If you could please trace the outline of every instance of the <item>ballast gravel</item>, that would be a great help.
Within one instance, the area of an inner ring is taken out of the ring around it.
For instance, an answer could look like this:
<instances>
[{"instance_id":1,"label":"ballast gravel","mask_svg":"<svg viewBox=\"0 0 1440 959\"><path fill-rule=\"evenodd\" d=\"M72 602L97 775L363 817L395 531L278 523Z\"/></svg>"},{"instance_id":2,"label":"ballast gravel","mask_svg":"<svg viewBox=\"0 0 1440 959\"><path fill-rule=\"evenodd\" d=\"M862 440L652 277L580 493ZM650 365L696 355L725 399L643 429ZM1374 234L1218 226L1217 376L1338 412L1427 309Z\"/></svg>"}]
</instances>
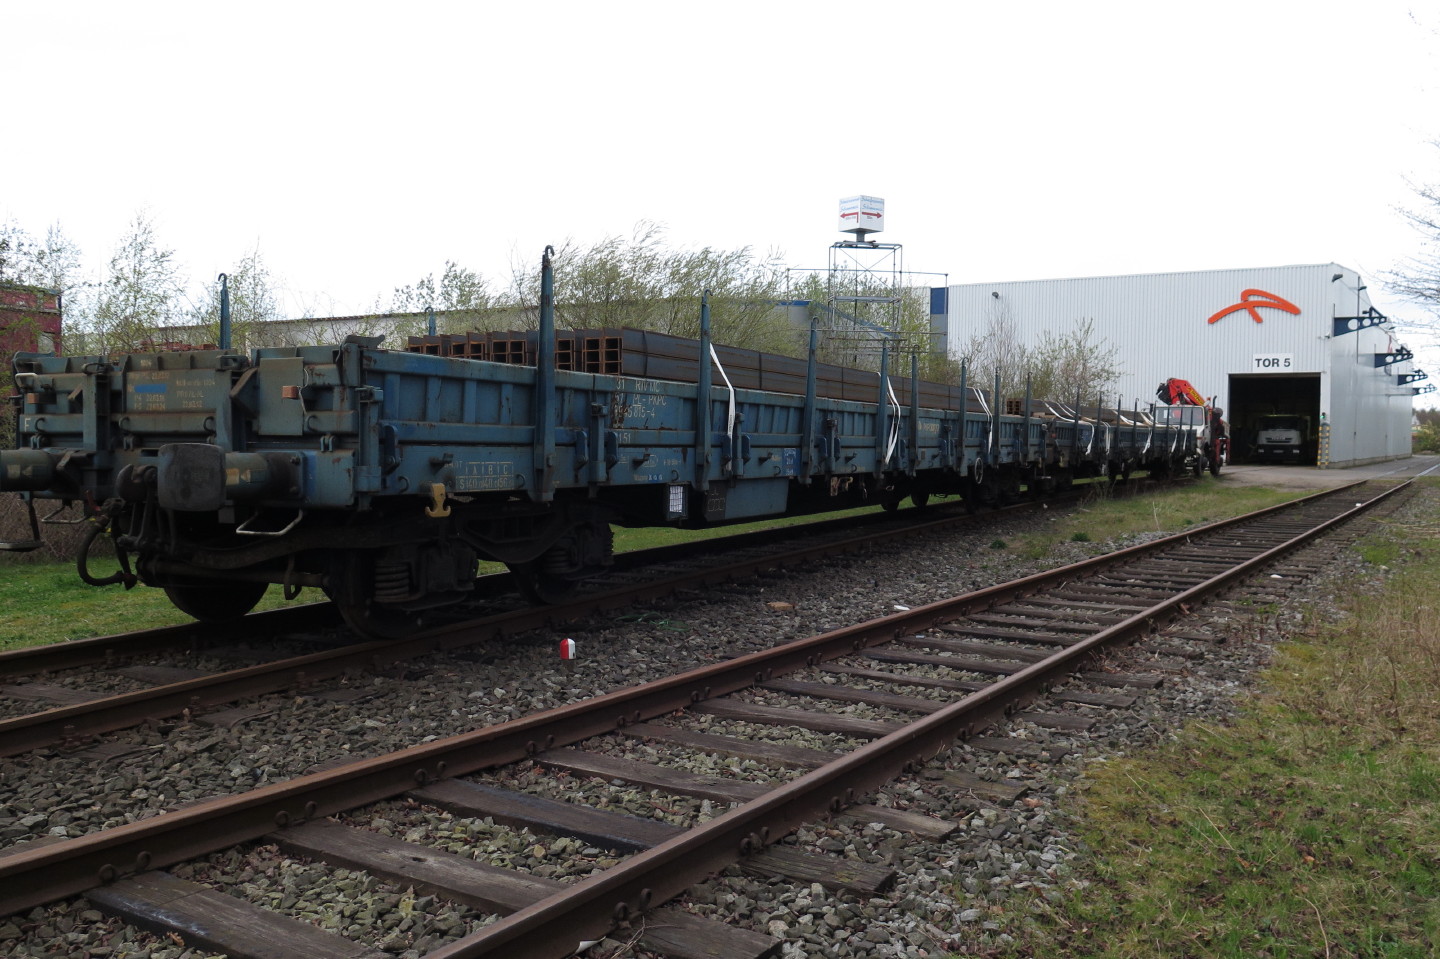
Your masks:
<instances>
[{"instance_id":1,"label":"ballast gravel","mask_svg":"<svg viewBox=\"0 0 1440 959\"><path fill-rule=\"evenodd\" d=\"M843 558L572 626L566 632L514 638L423 660L387 675L366 675L265 706L269 713L226 730L190 720L150 725L113 737L128 749L103 762L59 753L18 757L0 771L0 850L26 840L76 836L159 814L168 808L287 779L338 757L368 757L871 618L1137 543L1059 543L1042 561L1030 562L991 545L1047 523L1043 515L1000 520L1000 526ZM1110 665L1118 671L1162 674L1164 686L1139 692L1129 708L1044 707L1096 719L1088 732L1066 732L1017 721L989 736L1008 736L1032 747L1010 755L959 744L925 769L867 798L870 803L928 813L958 826L945 842L920 841L876 823L847 820L812 825L786 840L805 848L892 868L896 882L880 895L868 896L729 871L693 889L680 907L782 938L785 957L925 957L1001 948L1026 919L1086 884L1071 864L1081 851L1068 832L1063 800L1087 764L1118 757L1170 736L1188 719L1225 717L1273 646L1308 613L1323 615L1334 583L1351 590L1384 574L1348 549L1327 560L1325 571L1256 618L1243 600L1216 603L1175 635L1125 651ZM415 957L484 925L485 915L359 874L292 859L267 845L229 851L172 870L402 957ZM511 830L413 803L396 801L355 816L353 824L565 882L615 864L618 855L578 841ZM13 956L197 959L208 953L104 917L81 898L0 919L0 952ZM725 811L721 804L572 775L558 791L554 774L528 763L475 778L683 826ZM783 781L804 771L607 737L585 748L753 782ZM856 745L848 738L695 716L663 720L703 731L838 751ZM941 783L947 769L1029 789L1015 802L1000 804ZM862 718L902 721L903 715L882 707L808 700L810 706ZM598 944L587 954L644 956L631 937ZM554 649L562 635L577 640L578 662L562 666ZM793 706L794 699L758 689L743 695L752 701ZM1428 487L1399 508L1403 513L1440 496ZM951 670L915 668L915 674L957 678ZM1066 689L1115 693L1075 679ZM906 695L938 697L935 690L911 686ZM846 685L879 685L844 677Z\"/></svg>"}]
</instances>

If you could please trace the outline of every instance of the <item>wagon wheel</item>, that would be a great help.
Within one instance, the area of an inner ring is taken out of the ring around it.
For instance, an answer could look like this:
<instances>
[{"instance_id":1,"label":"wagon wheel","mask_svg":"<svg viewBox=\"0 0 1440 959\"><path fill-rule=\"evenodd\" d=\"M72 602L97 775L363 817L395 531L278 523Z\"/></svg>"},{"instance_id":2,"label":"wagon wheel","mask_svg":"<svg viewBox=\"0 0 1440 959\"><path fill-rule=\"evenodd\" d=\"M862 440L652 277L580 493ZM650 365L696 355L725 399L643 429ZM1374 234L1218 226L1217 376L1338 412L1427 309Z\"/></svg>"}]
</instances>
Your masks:
<instances>
[{"instance_id":1,"label":"wagon wheel","mask_svg":"<svg viewBox=\"0 0 1440 959\"><path fill-rule=\"evenodd\" d=\"M375 601L372 595L374 584L374 559L366 550L348 554L334 567L326 578L325 591L341 614L347 626L361 635L383 639L399 638L423 628L422 617L417 613Z\"/></svg>"},{"instance_id":2,"label":"wagon wheel","mask_svg":"<svg viewBox=\"0 0 1440 959\"><path fill-rule=\"evenodd\" d=\"M986 475L983 479L973 484L972 488L978 505L984 508L994 508L1000 504L1002 497L1001 485L993 475Z\"/></svg>"},{"instance_id":3,"label":"wagon wheel","mask_svg":"<svg viewBox=\"0 0 1440 959\"><path fill-rule=\"evenodd\" d=\"M165 593L175 607L197 620L210 623L221 623L234 621L249 613L264 595L269 584L264 582L211 580L205 579L176 579L162 585Z\"/></svg>"},{"instance_id":4,"label":"wagon wheel","mask_svg":"<svg viewBox=\"0 0 1440 959\"><path fill-rule=\"evenodd\" d=\"M580 586L577 580L546 573L538 562L508 564L519 591L530 603L537 605L550 605L564 603L574 596Z\"/></svg>"},{"instance_id":5,"label":"wagon wheel","mask_svg":"<svg viewBox=\"0 0 1440 959\"><path fill-rule=\"evenodd\" d=\"M344 621L352 630L364 636L380 639L394 639L406 636L423 629L425 625L422 617L417 613L385 606L381 604L366 601L359 603L336 603Z\"/></svg>"},{"instance_id":6,"label":"wagon wheel","mask_svg":"<svg viewBox=\"0 0 1440 959\"><path fill-rule=\"evenodd\" d=\"M930 498L930 493L925 490L916 490L909 495L915 507L922 509L928 505Z\"/></svg>"}]
</instances>

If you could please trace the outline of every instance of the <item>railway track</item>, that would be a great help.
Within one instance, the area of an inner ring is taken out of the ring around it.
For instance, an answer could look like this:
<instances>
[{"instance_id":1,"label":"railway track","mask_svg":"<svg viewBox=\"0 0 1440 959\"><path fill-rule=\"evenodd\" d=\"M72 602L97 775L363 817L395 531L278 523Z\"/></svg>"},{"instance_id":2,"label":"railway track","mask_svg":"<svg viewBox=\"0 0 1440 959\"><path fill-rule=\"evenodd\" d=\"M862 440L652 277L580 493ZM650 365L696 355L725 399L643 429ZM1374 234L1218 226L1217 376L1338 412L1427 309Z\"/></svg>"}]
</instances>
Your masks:
<instances>
[{"instance_id":1,"label":"railway track","mask_svg":"<svg viewBox=\"0 0 1440 959\"><path fill-rule=\"evenodd\" d=\"M1113 693L1052 693L1057 713L1025 713L1038 696L1078 670L1091 685L1144 687L1152 678L1092 671L1105 649L1139 636L1276 562L1311 539L1396 494L1349 488L855 626L387 756L346 765L54 845L14 850L0 861L0 912L11 913L59 897L85 893L95 905L150 928L182 931L190 941L239 956L255 946L234 937L249 935L289 944L273 955L372 955L354 943L296 930L292 921L257 912L160 870L235 843L263 840L334 866L372 871L503 917L427 956L565 956L583 941L624 929L652 950L674 954L766 955L779 948L775 940L686 918L662 905L716 870L735 863L858 890L880 888L884 877L795 848L784 839L809 822L846 814L917 836L941 835L947 824L864 801L872 789L927 765L958 738L978 743L989 728L1016 715L1037 723L1079 723L1064 702L1104 706ZM633 852L620 864L561 886L503 874L495 869L327 820L395 796ZM668 830L554 799L527 797L460 778L509 765L558 770L571 782L596 775L731 808L686 830ZM707 777L623 758L615 743L638 740L751 759L781 770L776 786L724 776ZM857 745L841 754L771 743L755 729L828 731ZM951 787L1003 799L1017 795L1010 784L954 778ZM855 718L824 707L855 702L888 718ZM716 735L716 721L753 735ZM1300 566L1269 575L1303 576Z\"/></svg>"},{"instance_id":2,"label":"railway track","mask_svg":"<svg viewBox=\"0 0 1440 959\"><path fill-rule=\"evenodd\" d=\"M895 539L929 535L1040 507L1029 501L975 518L954 507L874 515L857 524L854 518L749 533L707 542L703 551L690 544L623 553L615 573L567 603L535 608L508 592L508 575L488 576L477 588L485 612L402 638L368 641L350 634L329 602L251 614L234 625L190 624L0 653L0 699L10 713L0 720L0 757L50 747L76 748L101 735L159 719L213 713L255 698L315 690L336 679L414 662L434 652L454 650L701 587L861 549ZM238 668L230 667L236 659L263 658ZM107 693L119 676L125 688ZM304 651L286 656L286 646ZM64 674L90 669L90 675Z\"/></svg>"}]
</instances>

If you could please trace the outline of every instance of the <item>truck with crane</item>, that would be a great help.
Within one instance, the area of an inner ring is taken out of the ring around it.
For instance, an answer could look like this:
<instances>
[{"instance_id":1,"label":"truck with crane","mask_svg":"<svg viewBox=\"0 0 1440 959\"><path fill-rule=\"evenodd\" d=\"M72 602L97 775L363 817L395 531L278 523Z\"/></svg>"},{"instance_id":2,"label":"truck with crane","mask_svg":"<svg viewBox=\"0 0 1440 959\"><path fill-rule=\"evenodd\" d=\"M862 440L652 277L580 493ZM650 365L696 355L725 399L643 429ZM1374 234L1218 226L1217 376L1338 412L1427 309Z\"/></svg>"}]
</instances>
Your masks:
<instances>
[{"instance_id":1,"label":"truck with crane","mask_svg":"<svg viewBox=\"0 0 1440 959\"><path fill-rule=\"evenodd\" d=\"M1169 378L1157 387L1156 394L1160 401L1168 405L1181 405L1198 406L1205 409L1207 416L1207 424L1201 449L1206 463L1212 475L1218 476L1221 468L1229 459L1229 441L1227 424L1223 418L1223 410L1213 404L1213 397L1209 401L1189 381L1178 378Z\"/></svg>"}]
</instances>

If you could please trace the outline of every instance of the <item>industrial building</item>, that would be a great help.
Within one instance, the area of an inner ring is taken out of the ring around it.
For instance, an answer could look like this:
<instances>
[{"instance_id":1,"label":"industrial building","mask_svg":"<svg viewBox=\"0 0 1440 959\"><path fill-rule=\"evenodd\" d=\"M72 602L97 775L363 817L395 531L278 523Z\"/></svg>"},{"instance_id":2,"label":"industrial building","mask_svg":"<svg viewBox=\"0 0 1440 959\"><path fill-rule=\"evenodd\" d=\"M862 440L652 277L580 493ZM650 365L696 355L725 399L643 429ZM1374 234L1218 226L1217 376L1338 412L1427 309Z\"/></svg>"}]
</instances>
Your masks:
<instances>
[{"instance_id":1,"label":"industrial building","mask_svg":"<svg viewBox=\"0 0 1440 959\"><path fill-rule=\"evenodd\" d=\"M951 352L998 324L1008 324L1021 345L1034 346L1046 330L1062 333L1090 318L1094 335L1112 349L1122 374L1108 403L1145 408L1156 401L1156 386L1170 378L1184 378L1226 412L1237 461L1259 457L1261 431L1273 414L1288 414L1305 430L1304 463L1337 467L1409 456L1413 395L1433 388L1415 385L1427 375L1414 367L1412 354L1397 341L1392 324L1371 305L1364 282L1355 270L1331 263L1248 269L955 285L946 287L944 327Z\"/></svg>"},{"instance_id":2,"label":"industrial building","mask_svg":"<svg viewBox=\"0 0 1440 959\"><path fill-rule=\"evenodd\" d=\"M8 359L16 351L58 352L61 340L61 308L60 295L56 290L40 287L0 283L0 355L8 365Z\"/></svg>"}]
</instances>

